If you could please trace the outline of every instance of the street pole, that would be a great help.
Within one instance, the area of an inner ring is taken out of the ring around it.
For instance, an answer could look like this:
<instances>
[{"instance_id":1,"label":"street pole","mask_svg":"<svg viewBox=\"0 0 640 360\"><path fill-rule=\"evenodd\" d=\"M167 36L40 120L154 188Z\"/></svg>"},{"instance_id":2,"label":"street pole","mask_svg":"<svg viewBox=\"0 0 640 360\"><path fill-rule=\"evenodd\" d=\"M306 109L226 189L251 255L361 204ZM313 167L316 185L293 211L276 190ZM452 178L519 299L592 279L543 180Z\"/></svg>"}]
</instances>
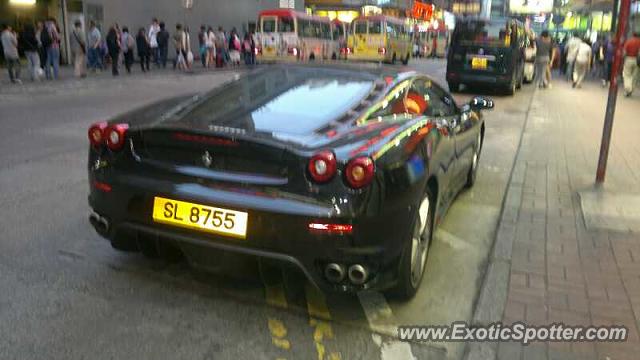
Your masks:
<instances>
[{"instance_id":1,"label":"street pole","mask_svg":"<svg viewBox=\"0 0 640 360\"><path fill-rule=\"evenodd\" d=\"M630 11L630 0L621 0L620 13L617 19L617 30L615 38L615 54L612 66L608 99L604 122L602 138L596 177L596 185L604 184L612 131L618 92L618 78L619 70L621 66L623 58L623 44Z\"/></svg>"}]
</instances>

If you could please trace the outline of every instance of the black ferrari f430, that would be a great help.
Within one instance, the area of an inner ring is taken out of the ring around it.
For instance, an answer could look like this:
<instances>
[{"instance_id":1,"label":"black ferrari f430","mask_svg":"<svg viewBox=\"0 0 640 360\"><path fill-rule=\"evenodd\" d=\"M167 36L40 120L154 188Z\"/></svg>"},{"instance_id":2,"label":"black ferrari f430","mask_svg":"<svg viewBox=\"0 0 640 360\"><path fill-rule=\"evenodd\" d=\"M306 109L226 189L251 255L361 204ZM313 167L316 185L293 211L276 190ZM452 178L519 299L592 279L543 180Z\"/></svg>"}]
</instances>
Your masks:
<instances>
[{"instance_id":1,"label":"black ferrari f430","mask_svg":"<svg viewBox=\"0 0 640 360\"><path fill-rule=\"evenodd\" d=\"M286 262L300 269L312 283L325 290L354 291L366 289L390 290L407 299L414 295L422 280L434 229L459 191L474 184L485 132L481 110L494 107L492 101L478 96L459 108L454 99L428 76L413 72L393 72L380 68L275 65L254 70L207 93L166 100L91 126L88 132L90 144L88 161L90 220L95 229L117 249L154 255L168 244L182 250L188 257L195 247L200 257L212 248Z\"/></svg>"}]
</instances>

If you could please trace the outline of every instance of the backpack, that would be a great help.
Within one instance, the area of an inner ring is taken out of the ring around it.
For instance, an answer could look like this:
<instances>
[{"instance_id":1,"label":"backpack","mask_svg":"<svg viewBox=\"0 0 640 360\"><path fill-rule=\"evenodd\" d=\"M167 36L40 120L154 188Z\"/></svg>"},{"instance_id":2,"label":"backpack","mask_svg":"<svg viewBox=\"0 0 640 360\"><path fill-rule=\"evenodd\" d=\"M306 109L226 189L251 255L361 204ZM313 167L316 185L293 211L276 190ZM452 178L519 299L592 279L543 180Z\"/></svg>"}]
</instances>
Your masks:
<instances>
[{"instance_id":1,"label":"backpack","mask_svg":"<svg viewBox=\"0 0 640 360\"><path fill-rule=\"evenodd\" d=\"M43 47L46 48L52 45L53 40L49 31L47 28L45 28L41 31L40 38L41 42Z\"/></svg>"}]
</instances>

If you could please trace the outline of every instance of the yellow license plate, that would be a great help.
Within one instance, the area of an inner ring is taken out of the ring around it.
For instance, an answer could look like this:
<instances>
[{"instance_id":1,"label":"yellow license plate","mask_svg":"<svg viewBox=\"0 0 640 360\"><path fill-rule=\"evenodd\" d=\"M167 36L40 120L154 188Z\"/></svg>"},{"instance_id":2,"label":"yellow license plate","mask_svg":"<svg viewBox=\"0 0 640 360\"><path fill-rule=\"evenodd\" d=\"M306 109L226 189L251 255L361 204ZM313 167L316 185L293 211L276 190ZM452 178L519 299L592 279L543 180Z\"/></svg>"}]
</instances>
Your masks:
<instances>
[{"instance_id":1,"label":"yellow license plate","mask_svg":"<svg viewBox=\"0 0 640 360\"><path fill-rule=\"evenodd\" d=\"M472 69L479 69L483 70L487 68L487 59L485 58L479 58L475 57L473 58L472 59Z\"/></svg>"},{"instance_id":2,"label":"yellow license plate","mask_svg":"<svg viewBox=\"0 0 640 360\"><path fill-rule=\"evenodd\" d=\"M246 238L246 233L248 218L248 214L243 212L203 205L158 197L154 197L153 218L155 222L192 229L219 234L226 235L242 239Z\"/></svg>"}]
</instances>

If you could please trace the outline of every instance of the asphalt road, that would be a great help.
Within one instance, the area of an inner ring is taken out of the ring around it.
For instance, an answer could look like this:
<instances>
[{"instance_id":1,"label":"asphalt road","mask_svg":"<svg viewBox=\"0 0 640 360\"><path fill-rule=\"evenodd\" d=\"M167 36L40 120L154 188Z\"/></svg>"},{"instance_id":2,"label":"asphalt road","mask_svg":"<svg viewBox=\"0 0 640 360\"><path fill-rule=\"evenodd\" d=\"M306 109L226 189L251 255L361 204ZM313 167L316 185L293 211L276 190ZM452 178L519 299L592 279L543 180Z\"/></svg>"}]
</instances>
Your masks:
<instances>
[{"instance_id":1,"label":"asphalt road","mask_svg":"<svg viewBox=\"0 0 640 360\"><path fill-rule=\"evenodd\" d=\"M234 71L213 74L183 75L166 74L115 79L103 78L27 87L23 90L0 88L0 122L3 134L0 151L0 359L234 359L458 359L464 354L463 343L411 344L395 340L395 326L441 324L471 319L493 238L501 205L533 89L529 86L514 97L495 95L496 109L486 114L486 137L476 186L460 195L437 232L422 289L413 301L404 304L389 300L381 293L365 293L354 296L319 293L294 271L228 254L216 254L208 271L193 269L183 262L171 264L134 254L117 253L93 231L88 222L86 158L87 148L86 130L91 123L162 98L206 90L236 76ZM444 61L419 59L408 66L444 80ZM456 95L460 103L469 99L472 93Z\"/></svg>"}]
</instances>

